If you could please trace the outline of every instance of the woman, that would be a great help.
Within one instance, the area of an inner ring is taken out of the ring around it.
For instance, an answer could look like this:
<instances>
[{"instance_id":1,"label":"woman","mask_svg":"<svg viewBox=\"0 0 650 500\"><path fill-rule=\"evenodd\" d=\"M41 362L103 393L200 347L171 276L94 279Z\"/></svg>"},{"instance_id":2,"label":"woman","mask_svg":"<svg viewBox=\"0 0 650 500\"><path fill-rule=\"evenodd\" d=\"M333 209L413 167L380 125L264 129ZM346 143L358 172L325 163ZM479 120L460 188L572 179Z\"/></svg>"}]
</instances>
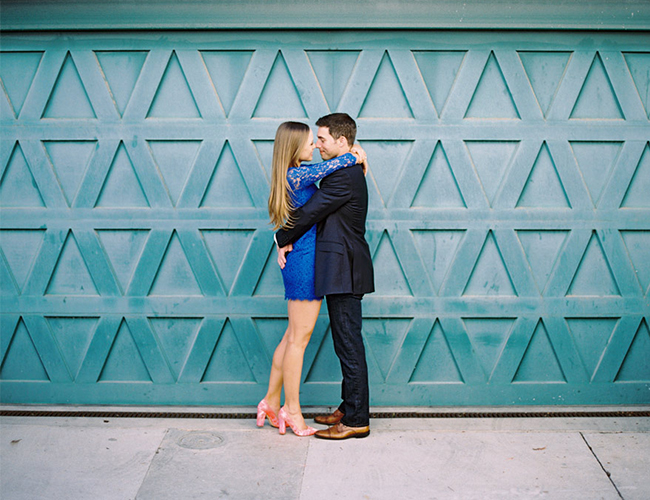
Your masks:
<instances>
[{"instance_id":1,"label":"woman","mask_svg":"<svg viewBox=\"0 0 650 500\"><path fill-rule=\"evenodd\" d=\"M314 268L316 233L316 226L314 226L294 244L282 273L285 290L285 298L288 302L288 328L274 353L267 395L258 405L257 425L262 427L267 416L273 427L279 427L280 434L285 434L287 423L297 436L311 436L317 429L307 426L302 415L299 400L299 393L304 353L317 319L322 301L314 292ZM281 227L292 227L291 212L306 203L316 190L315 182L335 171L365 161L365 153L358 145L353 148L354 153L349 153L319 164L300 166L301 162L312 160L314 145L312 132L306 124L295 122L285 122L280 125L276 133L273 152L271 190L268 205L269 215L275 230ZM285 405L280 409L281 392L284 385Z\"/></svg>"}]
</instances>

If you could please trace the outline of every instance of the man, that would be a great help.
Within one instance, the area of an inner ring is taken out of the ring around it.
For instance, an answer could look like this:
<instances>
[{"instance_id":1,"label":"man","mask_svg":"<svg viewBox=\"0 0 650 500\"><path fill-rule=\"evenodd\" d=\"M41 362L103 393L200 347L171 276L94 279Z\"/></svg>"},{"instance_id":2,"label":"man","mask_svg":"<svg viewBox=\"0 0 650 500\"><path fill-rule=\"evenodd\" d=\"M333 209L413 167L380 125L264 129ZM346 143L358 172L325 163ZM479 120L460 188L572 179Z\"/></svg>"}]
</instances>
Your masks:
<instances>
[{"instance_id":1,"label":"man","mask_svg":"<svg viewBox=\"0 0 650 500\"><path fill-rule=\"evenodd\" d=\"M316 417L316 422L332 426L327 429L318 431L315 436L325 439L365 438L369 433L369 399L368 374L361 330L362 322L361 302L363 295L374 291L373 267L368 245L364 237L368 203L367 187L361 164L333 172L321 181L320 188L309 201L295 212L293 228L280 230L274 235L279 248L279 261L283 265L285 253L290 250L290 244L302 236L312 225L318 223L317 232L315 266L315 293L326 298L332 335L335 351L340 361L343 378L342 387L342 403L332 415ZM317 144L323 160L328 160L349 152L356 136L356 122L346 113L334 113L321 118L315 123L318 127Z\"/></svg>"}]
</instances>

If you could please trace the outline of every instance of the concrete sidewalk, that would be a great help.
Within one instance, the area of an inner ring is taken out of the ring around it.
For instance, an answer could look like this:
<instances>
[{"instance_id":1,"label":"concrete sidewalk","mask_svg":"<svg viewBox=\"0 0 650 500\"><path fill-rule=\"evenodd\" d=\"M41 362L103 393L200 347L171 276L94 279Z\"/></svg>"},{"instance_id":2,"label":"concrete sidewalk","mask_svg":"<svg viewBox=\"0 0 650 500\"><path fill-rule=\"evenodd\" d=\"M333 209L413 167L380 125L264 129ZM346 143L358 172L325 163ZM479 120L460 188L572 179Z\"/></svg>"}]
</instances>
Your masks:
<instances>
[{"instance_id":1,"label":"concrete sidewalk","mask_svg":"<svg viewBox=\"0 0 650 500\"><path fill-rule=\"evenodd\" d=\"M200 498L269 499L502 499L537 498L560 499L650 499L650 417L601 418L497 418L373 419L369 438L334 442L294 436L289 429L284 437L267 424L263 429L256 428L254 419L189 419L42 417L3 417L0 421L0 497L4 500L66 499L104 499L179 500Z\"/></svg>"}]
</instances>

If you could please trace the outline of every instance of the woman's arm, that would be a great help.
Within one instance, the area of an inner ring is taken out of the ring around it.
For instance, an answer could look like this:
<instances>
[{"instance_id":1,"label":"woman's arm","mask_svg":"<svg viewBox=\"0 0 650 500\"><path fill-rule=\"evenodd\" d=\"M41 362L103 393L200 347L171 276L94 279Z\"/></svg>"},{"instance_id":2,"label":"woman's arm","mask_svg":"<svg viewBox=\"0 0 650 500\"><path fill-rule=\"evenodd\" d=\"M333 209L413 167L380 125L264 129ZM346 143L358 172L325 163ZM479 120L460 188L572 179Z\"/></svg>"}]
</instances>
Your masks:
<instances>
[{"instance_id":1,"label":"woman's arm","mask_svg":"<svg viewBox=\"0 0 650 500\"><path fill-rule=\"evenodd\" d=\"M331 213L335 211L351 198L351 193L349 176L343 171L328 178L327 183L322 186L305 204L294 212L293 224L291 228L285 228L278 230L275 234L275 240L279 247L283 247L288 244L294 242L307 232L313 225L324 219Z\"/></svg>"},{"instance_id":2,"label":"woman's arm","mask_svg":"<svg viewBox=\"0 0 650 500\"><path fill-rule=\"evenodd\" d=\"M332 173L340 169L354 165L360 160L352 153L348 153L343 155L321 163L303 165L288 169L287 177L290 187L295 190L313 184Z\"/></svg>"}]
</instances>

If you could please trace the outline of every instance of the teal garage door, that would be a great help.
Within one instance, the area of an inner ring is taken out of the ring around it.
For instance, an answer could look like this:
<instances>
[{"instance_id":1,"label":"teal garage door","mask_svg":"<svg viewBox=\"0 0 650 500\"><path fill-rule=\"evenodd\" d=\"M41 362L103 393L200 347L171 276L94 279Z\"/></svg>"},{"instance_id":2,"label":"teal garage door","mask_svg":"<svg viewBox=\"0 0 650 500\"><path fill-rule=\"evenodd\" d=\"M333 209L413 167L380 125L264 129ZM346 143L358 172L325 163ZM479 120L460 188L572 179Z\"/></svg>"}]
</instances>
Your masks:
<instances>
[{"instance_id":1,"label":"teal garage door","mask_svg":"<svg viewBox=\"0 0 650 500\"><path fill-rule=\"evenodd\" d=\"M368 238L374 258L377 292L364 299L364 331L370 372L372 405L624 404L650 402L650 40L643 33L435 31L311 31L155 32L4 34L1 53L0 246L1 313L0 388L3 403L146 404L254 404L264 394L273 350L286 327L286 307L266 212L272 142L278 124L290 118L309 123L332 111L346 111L359 120L359 140L370 156ZM340 376L324 308L305 356L303 404L333 404L338 401Z\"/></svg>"}]
</instances>

